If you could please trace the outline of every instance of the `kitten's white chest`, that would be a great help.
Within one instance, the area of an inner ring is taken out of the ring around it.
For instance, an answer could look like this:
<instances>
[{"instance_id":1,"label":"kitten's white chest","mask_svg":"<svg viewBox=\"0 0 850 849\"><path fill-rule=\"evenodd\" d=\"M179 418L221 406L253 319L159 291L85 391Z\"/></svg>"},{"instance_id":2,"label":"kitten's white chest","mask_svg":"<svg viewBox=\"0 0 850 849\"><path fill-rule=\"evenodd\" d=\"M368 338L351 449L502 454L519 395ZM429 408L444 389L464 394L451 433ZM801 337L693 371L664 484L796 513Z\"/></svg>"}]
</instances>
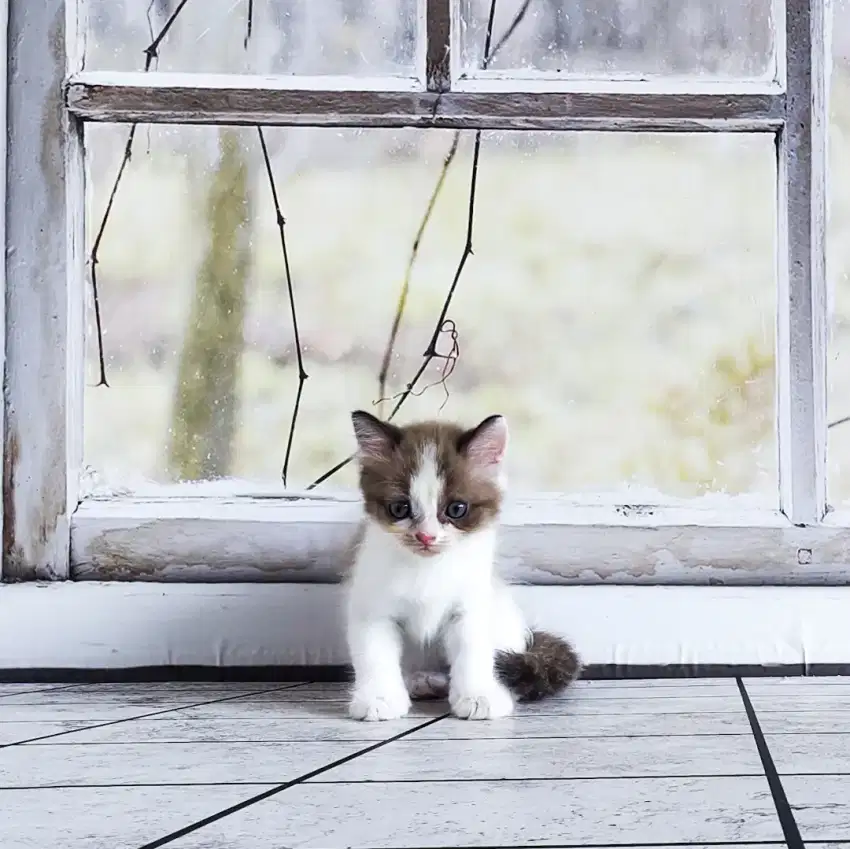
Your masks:
<instances>
[{"instance_id":1,"label":"kitten's white chest","mask_svg":"<svg viewBox=\"0 0 850 849\"><path fill-rule=\"evenodd\" d=\"M383 614L399 622L411 640L422 644L433 640L454 612L473 597L481 594L491 581L492 546L474 545L458 546L434 558L426 559L407 555L380 530L368 528L357 558L351 589L351 602L355 607L366 606L372 610L381 609Z\"/></svg>"},{"instance_id":2,"label":"kitten's white chest","mask_svg":"<svg viewBox=\"0 0 850 849\"><path fill-rule=\"evenodd\" d=\"M451 579L451 574L445 574L444 569L436 568L418 576L398 595L398 618L411 641L422 644L434 639L460 603L460 590Z\"/></svg>"}]
</instances>

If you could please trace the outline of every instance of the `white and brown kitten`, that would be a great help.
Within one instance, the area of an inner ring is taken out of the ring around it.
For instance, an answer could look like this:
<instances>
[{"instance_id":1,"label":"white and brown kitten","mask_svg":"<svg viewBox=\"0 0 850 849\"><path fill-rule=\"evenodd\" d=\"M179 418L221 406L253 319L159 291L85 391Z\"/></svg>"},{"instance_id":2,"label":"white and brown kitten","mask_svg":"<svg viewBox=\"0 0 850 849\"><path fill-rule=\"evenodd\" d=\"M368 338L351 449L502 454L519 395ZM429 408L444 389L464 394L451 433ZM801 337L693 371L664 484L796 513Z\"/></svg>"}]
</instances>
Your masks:
<instances>
[{"instance_id":1,"label":"white and brown kitten","mask_svg":"<svg viewBox=\"0 0 850 849\"><path fill-rule=\"evenodd\" d=\"M366 519L348 586L347 634L355 681L348 713L360 720L390 720L407 714L411 698L446 697L455 716L470 719L491 719L511 714L515 699L534 700L559 692L579 674L579 659L569 643L553 635L529 630L507 587L494 573L498 521L504 489L503 464L509 437L505 418L493 415L469 431L452 424L428 422L396 427L360 410L352 414Z\"/></svg>"}]
</instances>

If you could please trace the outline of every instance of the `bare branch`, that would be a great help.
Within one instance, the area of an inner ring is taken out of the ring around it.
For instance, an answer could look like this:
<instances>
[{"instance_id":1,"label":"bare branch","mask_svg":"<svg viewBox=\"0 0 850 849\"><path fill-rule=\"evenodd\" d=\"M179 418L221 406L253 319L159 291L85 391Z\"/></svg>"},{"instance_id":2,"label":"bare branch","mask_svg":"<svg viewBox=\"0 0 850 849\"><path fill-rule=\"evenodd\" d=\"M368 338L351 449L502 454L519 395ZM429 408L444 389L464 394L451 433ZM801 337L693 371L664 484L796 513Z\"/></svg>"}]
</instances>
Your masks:
<instances>
[{"instance_id":1,"label":"bare branch","mask_svg":"<svg viewBox=\"0 0 850 849\"><path fill-rule=\"evenodd\" d=\"M121 162L106 205L89 258L97 340L99 367L99 376L97 386L109 386L106 375L103 335L97 274L98 255L100 247L112 210L119 186L132 156L132 150L138 124L134 122L130 127ZM144 52L146 57L144 71L148 72L158 55L158 48L189 0L182 0L166 21L158 34L154 36ZM148 24L152 27L151 11L153 6L152 1L148 8Z\"/></svg>"},{"instance_id":2,"label":"bare branch","mask_svg":"<svg viewBox=\"0 0 850 849\"><path fill-rule=\"evenodd\" d=\"M443 358L445 363L441 379L435 383L442 384L447 393L445 381L453 371L459 351L457 331L453 321L446 318L458 284L468 259L473 253L472 239L474 222L475 202L481 142L481 130L475 132L468 205L466 241L451 284L444 301L422 363L404 390L396 396L396 402L387 420L392 420L409 397L413 394L422 394L416 388L431 362L436 358ZM398 324L400 324L408 293L403 286L390 337L390 344L385 352L380 381L384 385L386 378L384 371L390 360ZM417 237L421 239L422 232L430 219L430 209L438 196L445 179L445 171L454 159L456 145L453 141L453 146L442 171ZM486 66L491 57L492 36L497 0L491 0L484 49L483 65ZM327 480L353 460L353 454L323 474L306 488L312 489ZM500 49L516 28L530 5L529 0L520 9L506 32L496 45ZM453 342L451 353L441 356L436 347L441 333L449 329ZM415 261L419 246L415 244L410 265ZM405 282L409 282L409 271Z\"/></svg>"},{"instance_id":3,"label":"bare branch","mask_svg":"<svg viewBox=\"0 0 850 849\"><path fill-rule=\"evenodd\" d=\"M513 35L519 25L525 17L531 4L531 0L524 0L522 5L515 15L511 22L490 52L485 49L485 54L482 63L482 69L487 69L501 50ZM492 25L492 17L493 7L491 7L491 17L490 22Z\"/></svg>"},{"instance_id":4,"label":"bare branch","mask_svg":"<svg viewBox=\"0 0 850 849\"><path fill-rule=\"evenodd\" d=\"M253 26L254 0L248 0L246 23L246 33L244 39L243 45L246 50L247 48L252 36Z\"/></svg>"},{"instance_id":5,"label":"bare branch","mask_svg":"<svg viewBox=\"0 0 850 849\"><path fill-rule=\"evenodd\" d=\"M119 186L132 155L132 148L138 124L133 124L130 129L119 168L108 199L107 203L90 255L90 269L98 346L99 368L99 378L96 386L109 386L106 374L99 292L97 274L98 254Z\"/></svg>"},{"instance_id":6,"label":"bare branch","mask_svg":"<svg viewBox=\"0 0 850 849\"><path fill-rule=\"evenodd\" d=\"M460 131L456 131L448 152L414 240L396 308L390 333L383 357L378 379L380 404L386 399L386 384L389 367L408 298L412 271L418 257L420 244L432 216L437 200L443 189L448 171L457 153L460 137ZM532 0L525 0L508 26L489 54L485 44L485 55L482 65L485 69L510 39L526 15ZM491 6L491 12L487 31L492 32L493 19L495 8L495 1ZM435 111L439 100L435 104Z\"/></svg>"},{"instance_id":7,"label":"bare branch","mask_svg":"<svg viewBox=\"0 0 850 849\"><path fill-rule=\"evenodd\" d=\"M473 252L472 240L477 182L481 140L481 131L476 131L473 153L468 206L467 234L466 241L451 284L442 306L435 328L428 346L423 356L423 362L405 389L399 396L388 418L393 419L407 399L412 394L432 360L438 356L436 345L446 320L448 311L467 261Z\"/></svg>"},{"instance_id":8,"label":"bare branch","mask_svg":"<svg viewBox=\"0 0 850 849\"><path fill-rule=\"evenodd\" d=\"M270 186L280 238L293 330L299 376L299 382L293 407L284 460L281 474L284 486L287 486L288 471L295 431L304 384L308 377L304 366L293 286L285 234L285 220L282 213L272 167L262 127L257 127L264 162Z\"/></svg>"},{"instance_id":9,"label":"bare branch","mask_svg":"<svg viewBox=\"0 0 850 849\"><path fill-rule=\"evenodd\" d=\"M184 8L188 4L189 0L181 0L181 1L166 21L158 34L144 50L146 57L145 71L149 70L153 59L158 57L159 46L165 38Z\"/></svg>"},{"instance_id":10,"label":"bare branch","mask_svg":"<svg viewBox=\"0 0 850 849\"><path fill-rule=\"evenodd\" d=\"M422 239L433 214L436 202L441 192L451 165L455 158L459 146L460 132L455 132L450 147L445 157L439 174L414 240L402 284L388 340L385 349L379 374L379 398L386 401L386 386L389 368L408 297L413 268L417 260Z\"/></svg>"},{"instance_id":11,"label":"bare branch","mask_svg":"<svg viewBox=\"0 0 850 849\"><path fill-rule=\"evenodd\" d=\"M149 2L146 11L146 19L148 27L149 37L152 43L155 38L155 34L153 22L154 8L157 0L149 0Z\"/></svg>"}]
</instances>

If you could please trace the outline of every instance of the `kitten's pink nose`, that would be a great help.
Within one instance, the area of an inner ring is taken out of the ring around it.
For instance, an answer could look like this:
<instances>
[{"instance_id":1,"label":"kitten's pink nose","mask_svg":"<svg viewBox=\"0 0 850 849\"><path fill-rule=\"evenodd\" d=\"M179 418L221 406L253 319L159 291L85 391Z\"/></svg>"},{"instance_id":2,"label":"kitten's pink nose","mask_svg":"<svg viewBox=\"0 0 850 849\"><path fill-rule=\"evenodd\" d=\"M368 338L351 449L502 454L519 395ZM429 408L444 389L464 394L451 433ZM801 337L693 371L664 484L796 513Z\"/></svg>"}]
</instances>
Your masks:
<instances>
[{"instance_id":1,"label":"kitten's pink nose","mask_svg":"<svg viewBox=\"0 0 850 849\"><path fill-rule=\"evenodd\" d=\"M415 532L415 537L422 545L427 547L433 544L436 538L435 536L426 533L422 531Z\"/></svg>"}]
</instances>

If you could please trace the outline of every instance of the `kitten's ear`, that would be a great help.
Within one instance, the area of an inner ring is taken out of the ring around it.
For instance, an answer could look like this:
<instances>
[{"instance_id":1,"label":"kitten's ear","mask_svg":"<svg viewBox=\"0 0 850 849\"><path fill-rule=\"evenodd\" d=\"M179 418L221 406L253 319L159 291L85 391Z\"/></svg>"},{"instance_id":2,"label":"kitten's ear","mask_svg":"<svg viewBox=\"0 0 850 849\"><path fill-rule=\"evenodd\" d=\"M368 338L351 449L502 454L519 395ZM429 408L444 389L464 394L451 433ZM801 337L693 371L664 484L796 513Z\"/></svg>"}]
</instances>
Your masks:
<instances>
[{"instance_id":1,"label":"kitten's ear","mask_svg":"<svg viewBox=\"0 0 850 849\"><path fill-rule=\"evenodd\" d=\"M497 475L506 453L508 441L508 430L507 423L504 417L500 415L492 415L485 419L476 427L463 434L459 441L458 448L476 469L489 474Z\"/></svg>"},{"instance_id":2,"label":"kitten's ear","mask_svg":"<svg viewBox=\"0 0 850 849\"><path fill-rule=\"evenodd\" d=\"M401 441L401 431L390 423L382 421L368 412L362 411L356 411L351 414L354 431L358 446L358 455L362 458L383 458L388 456Z\"/></svg>"}]
</instances>

